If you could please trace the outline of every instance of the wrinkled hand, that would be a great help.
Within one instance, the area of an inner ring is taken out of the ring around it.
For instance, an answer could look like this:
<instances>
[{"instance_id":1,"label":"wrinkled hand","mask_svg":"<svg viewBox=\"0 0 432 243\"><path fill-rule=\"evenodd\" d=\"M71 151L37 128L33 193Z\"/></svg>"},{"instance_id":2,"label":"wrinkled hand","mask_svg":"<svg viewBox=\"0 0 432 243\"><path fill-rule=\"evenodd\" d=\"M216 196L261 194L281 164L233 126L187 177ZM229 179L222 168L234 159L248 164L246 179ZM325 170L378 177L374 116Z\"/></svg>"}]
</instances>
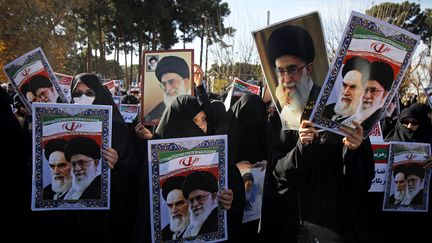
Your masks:
<instances>
[{"instance_id":1,"label":"wrinkled hand","mask_svg":"<svg viewBox=\"0 0 432 243\"><path fill-rule=\"evenodd\" d=\"M227 210L229 210L231 207L233 199L233 192L231 189L225 190L227 189L221 189L217 194L218 198L218 202Z\"/></svg>"},{"instance_id":2,"label":"wrinkled hand","mask_svg":"<svg viewBox=\"0 0 432 243\"><path fill-rule=\"evenodd\" d=\"M195 64L193 65L194 69L194 80L195 86L199 86L202 85L203 81L204 73L202 69L199 65Z\"/></svg>"},{"instance_id":3,"label":"wrinkled hand","mask_svg":"<svg viewBox=\"0 0 432 243\"><path fill-rule=\"evenodd\" d=\"M299 134L300 140L303 145L307 145L311 144L314 138L314 137L318 137L319 135L317 131L314 127L314 124L311 122L307 120L303 120L300 125L299 132Z\"/></svg>"},{"instance_id":4,"label":"wrinkled hand","mask_svg":"<svg viewBox=\"0 0 432 243\"><path fill-rule=\"evenodd\" d=\"M363 129L361 125L356 121L352 121L353 125L356 127L355 130L352 130L348 128L344 127L340 127L340 130L346 135L343 139L343 141L344 145L348 147L350 150L354 150L358 148L361 144L363 140Z\"/></svg>"},{"instance_id":5,"label":"wrinkled hand","mask_svg":"<svg viewBox=\"0 0 432 243\"><path fill-rule=\"evenodd\" d=\"M143 124L139 123L135 128L135 131L137 135L139 138L148 140L153 138L153 135L150 130L147 129Z\"/></svg>"},{"instance_id":6,"label":"wrinkled hand","mask_svg":"<svg viewBox=\"0 0 432 243\"><path fill-rule=\"evenodd\" d=\"M110 169L114 169L114 167L116 164L118 160L118 154L116 150L112 148L108 148L103 150L102 149L103 156L104 158L107 162Z\"/></svg>"}]
</instances>

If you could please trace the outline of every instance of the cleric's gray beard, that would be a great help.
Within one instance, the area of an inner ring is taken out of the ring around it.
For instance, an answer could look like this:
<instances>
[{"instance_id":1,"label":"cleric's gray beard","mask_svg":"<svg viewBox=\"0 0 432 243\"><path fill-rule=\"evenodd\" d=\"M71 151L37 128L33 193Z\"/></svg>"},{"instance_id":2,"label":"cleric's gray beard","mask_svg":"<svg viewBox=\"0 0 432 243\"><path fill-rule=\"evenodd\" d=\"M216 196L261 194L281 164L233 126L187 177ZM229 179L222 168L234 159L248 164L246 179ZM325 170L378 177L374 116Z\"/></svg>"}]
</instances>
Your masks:
<instances>
[{"instance_id":1,"label":"cleric's gray beard","mask_svg":"<svg viewBox=\"0 0 432 243\"><path fill-rule=\"evenodd\" d=\"M175 92L175 95L169 95L164 91L163 93L165 106L168 107L170 106L173 101L174 101L176 97L180 95L184 95L189 94L189 90L188 87L184 87L187 86L183 83L181 83L176 90L171 90L171 93Z\"/></svg>"},{"instance_id":2,"label":"cleric's gray beard","mask_svg":"<svg viewBox=\"0 0 432 243\"><path fill-rule=\"evenodd\" d=\"M192 211L191 207L189 207L190 219L190 224L195 227L201 227L201 226L205 221L212 211L218 205L216 199L210 199L210 200L203 204L202 208L194 212Z\"/></svg>"},{"instance_id":3,"label":"cleric's gray beard","mask_svg":"<svg viewBox=\"0 0 432 243\"><path fill-rule=\"evenodd\" d=\"M52 178L52 189L55 193L60 194L65 192L70 189L70 188L72 184L72 180L67 178L63 176L63 179L61 180L57 180L53 177L55 177L54 175Z\"/></svg>"},{"instance_id":4,"label":"cleric's gray beard","mask_svg":"<svg viewBox=\"0 0 432 243\"><path fill-rule=\"evenodd\" d=\"M73 188L77 191L84 191L92 182L98 175L97 170L97 166L96 166L92 163L89 167L85 175L80 175L77 177L74 173L73 176Z\"/></svg>"},{"instance_id":5,"label":"cleric's gray beard","mask_svg":"<svg viewBox=\"0 0 432 243\"><path fill-rule=\"evenodd\" d=\"M189 224L189 216L186 212L186 214L181 216L182 217L172 217L174 216L170 215L170 230L177 233L180 232L186 228Z\"/></svg>"}]
</instances>

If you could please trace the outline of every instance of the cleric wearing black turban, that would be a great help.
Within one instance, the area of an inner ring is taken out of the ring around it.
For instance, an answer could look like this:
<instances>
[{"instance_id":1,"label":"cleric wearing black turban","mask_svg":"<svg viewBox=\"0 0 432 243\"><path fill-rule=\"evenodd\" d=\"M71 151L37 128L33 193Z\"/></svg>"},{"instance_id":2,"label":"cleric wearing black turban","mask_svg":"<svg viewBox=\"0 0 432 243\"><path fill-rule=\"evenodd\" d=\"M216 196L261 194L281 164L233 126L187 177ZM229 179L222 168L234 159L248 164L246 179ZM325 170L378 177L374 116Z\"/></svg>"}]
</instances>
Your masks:
<instances>
[{"instance_id":1,"label":"cleric wearing black turban","mask_svg":"<svg viewBox=\"0 0 432 243\"><path fill-rule=\"evenodd\" d=\"M101 199L101 178L99 166L101 155L101 151L99 145L92 139L88 137L75 137L68 141L64 149L66 160L70 162L72 165L73 178L72 187L65 197L65 200L92 199Z\"/></svg>"}]
</instances>

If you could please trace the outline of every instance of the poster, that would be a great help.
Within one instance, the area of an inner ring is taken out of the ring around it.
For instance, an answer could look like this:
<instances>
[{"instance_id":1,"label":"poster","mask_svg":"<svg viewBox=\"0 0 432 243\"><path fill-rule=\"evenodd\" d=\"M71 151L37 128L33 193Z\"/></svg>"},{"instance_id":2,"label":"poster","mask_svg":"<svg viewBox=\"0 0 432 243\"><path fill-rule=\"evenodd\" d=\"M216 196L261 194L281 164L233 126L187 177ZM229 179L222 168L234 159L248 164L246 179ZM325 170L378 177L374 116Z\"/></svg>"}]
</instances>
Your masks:
<instances>
[{"instance_id":1,"label":"poster","mask_svg":"<svg viewBox=\"0 0 432 243\"><path fill-rule=\"evenodd\" d=\"M266 82L277 111L280 115L283 129L298 130L302 118L308 119L311 111L314 106L315 99L323 82L328 69L328 62L321 21L318 12L314 12L278 23L253 32L253 36L256 44ZM309 99L311 93L314 97Z\"/></svg>"},{"instance_id":2,"label":"poster","mask_svg":"<svg viewBox=\"0 0 432 243\"><path fill-rule=\"evenodd\" d=\"M227 239L226 210L218 203L216 193L223 188L227 188L227 135L211 136L154 140L148 140L149 162L149 184L151 212L151 229L153 242L185 242L189 241L206 242L217 242Z\"/></svg>"},{"instance_id":3,"label":"poster","mask_svg":"<svg viewBox=\"0 0 432 243\"><path fill-rule=\"evenodd\" d=\"M387 143L372 143L372 148L374 156L375 166L375 176L373 180L372 181L371 187L368 192L384 192L384 190L386 182L387 168L388 160L388 150L389 144Z\"/></svg>"},{"instance_id":4,"label":"poster","mask_svg":"<svg viewBox=\"0 0 432 243\"><path fill-rule=\"evenodd\" d=\"M66 98L68 102L71 101L71 87L72 81L74 77L69 75L58 73L54 72L56 73L54 73L59 83L60 87L64 93Z\"/></svg>"},{"instance_id":5,"label":"poster","mask_svg":"<svg viewBox=\"0 0 432 243\"><path fill-rule=\"evenodd\" d=\"M424 88L425 93L427 98L427 101L430 107L432 108L432 86L431 86Z\"/></svg>"},{"instance_id":6,"label":"poster","mask_svg":"<svg viewBox=\"0 0 432 243\"><path fill-rule=\"evenodd\" d=\"M227 111L241 96L246 93L250 93L258 95L260 95L261 89L260 85L255 85L241 80L235 77L231 85L231 88L228 93L227 97L224 102Z\"/></svg>"},{"instance_id":7,"label":"poster","mask_svg":"<svg viewBox=\"0 0 432 243\"><path fill-rule=\"evenodd\" d=\"M132 123L135 118L136 118L138 114L140 109L140 105L121 104L120 107L120 112L122 116L126 123Z\"/></svg>"},{"instance_id":8,"label":"poster","mask_svg":"<svg viewBox=\"0 0 432 243\"><path fill-rule=\"evenodd\" d=\"M62 104L33 103L33 163L32 210L101 210L110 208L110 170L107 163L103 157L101 150L111 147L111 132L112 106L88 105Z\"/></svg>"},{"instance_id":9,"label":"poster","mask_svg":"<svg viewBox=\"0 0 432 243\"><path fill-rule=\"evenodd\" d=\"M251 221L260 219L261 217L262 199L263 195L265 174L266 169L267 161L263 161L252 164L248 162L240 162L236 164L239 169L242 176L245 190L245 204L243 218L242 222L245 223Z\"/></svg>"},{"instance_id":10,"label":"poster","mask_svg":"<svg viewBox=\"0 0 432 243\"><path fill-rule=\"evenodd\" d=\"M67 97L63 91L41 48L37 48L21 56L4 66L4 70L12 85L17 92L27 109L27 110L31 111L31 103L35 102L52 103L68 103Z\"/></svg>"},{"instance_id":11,"label":"poster","mask_svg":"<svg viewBox=\"0 0 432 243\"><path fill-rule=\"evenodd\" d=\"M429 196L429 191L431 172L431 168L427 169L425 168L426 158L431 156L431 151L430 144L420 143L391 142L389 148L389 158L384 195L383 207L383 211L396 211L419 212L425 212L428 210Z\"/></svg>"},{"instance_id":12,"label":"poster","mask_svg":"<svg viewBox=\"0 0 432 243\"><path fill-rule=\"evenodd\" d=\"M194 94L193 84L194 85L192 72L194 60L193 50L183 49L185 50L173 50L147 51L143 53L143 62L146 68L143 68L143 77L141 97L141 109L142 121L144 125L157 125L159 122L163 112L178 95L183 95L187 94L192 95Z\"/></svg>"},{"instance_id":13,"label":"poster","mask_svg":"<svg viewBox=\"0 0 432 243\"><path fill-rule=\"evenodd\" d=\"M412 56L420 38L400 28L363 14L352 12L347 25L341 42L318 99L309 120L319 127L343 135L339 127L355 128L351 121L358 121L363 126L363 137L367 136L375 124L383 115L396 92L410 63Z\"/></svg>"}]
</instances>

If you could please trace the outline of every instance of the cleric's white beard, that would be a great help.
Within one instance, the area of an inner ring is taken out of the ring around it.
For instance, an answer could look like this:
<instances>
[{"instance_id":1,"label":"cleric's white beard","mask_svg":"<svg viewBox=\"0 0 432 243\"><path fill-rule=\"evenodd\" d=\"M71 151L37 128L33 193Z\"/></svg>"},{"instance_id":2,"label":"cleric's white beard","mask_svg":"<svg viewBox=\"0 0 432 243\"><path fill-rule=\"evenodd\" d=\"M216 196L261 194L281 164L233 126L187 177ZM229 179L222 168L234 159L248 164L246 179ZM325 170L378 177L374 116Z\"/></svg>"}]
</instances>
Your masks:
<instances>
[{"instance_id":1,"label":"cleric's white beard","mask_svg":"<svg viewBox=\"0 0 432 243\"><path fill-rule=\"evenodd\" d=\"M394 197L396 200L400 200L404 198L406 194L406 190L401 191L397 190L396 190L394 194Z\"/></svg>"},{"instance_id":2,"label":"cleric's white beard","mask_svg":"<svg viewBox=\"0 0 432 243\"><path fill-rule=\"evenodd\" d=\"M358 110L360 114L359 113L359 117L360 117L364 120L372 115L372 114L383 106L384 99L378 99L378 98L372 102L372 104L367 103L367 104L362 103L359 108Z\"/></svg>"},{"instance_id":3,"label":"cleric's white beard","mask_svg":"<svg viewBox=\"0 0 432 243\"><path fill-rule=\"evenodd\" d=\"M296 82L293 91L289 93L287 98L284 90L286 83L279 83L276 89L276 96L280 104L281 104L282 108L286 105L290 110L301 110L307 102L311 88L313 84L312 81L308 75L306 70L303 70L302 76L301 76L300 80ZM287 104L286 97L289 101L289 104Z\"/></svg>"},{"instance_id":4,"label":"cleric's white beard","mask_svg":"<svg viewBox=\"0 0 432 243\"><path fill-rule=\"evenodd\" d=\"M338 115L344 117L353 115L356 110L357 107L351 99L351 101L348 105L347 103L342 101L342 99L338 99L334 108L334 112Z\"/></svg>"},{"instance_id":5,"label":"cleric's white beard","mask_svg":"<svg viewBox=\"0 0 432 243\"><path fill-rule=\"evenodd\" d=\"M174 218L171 214L170 217L170 230L177 233L180 232L186 228L189 224L189 216L186 212L186 214L180 217L176 217Z\"/></svg>"},{"instance_id":6,"label":"cleric's white beard","mask_svg":"<svg viewBox=\"0 0 432 243\"><path fill-rule=\"evenodd\" d=\"M96 167L93 163L92 165L90 165L86 173L87 174L76 176L77 175L73 174L73 188L77 191L84 191L98 175L97 165Z\"/></svg>"},{"instance_id":7,"label":"cleric's white beard","mask_svg":"<svg viewBox=\"0 0 432 243\"><path fill-rule=\"evenodd\" d=\"M182 83L177 87L179 88L171 90L171 93L176 93L173 95L169 95L165 92L163 92L164 98L164 102L166 107L169 107L176 97L180 95L184 95L189 94L189 90L184 83Z\"/></svg>"},{"instance_id":8,"label":"cleric's white beard","mask_svg":"<svg viewBox=\"0 0 432 243\"><path fill-rule=\"evenodd\" d=\"M57 180L53 177L55 177L54 175L52 178L52 190L56 193L60 194L67 191L71 187L72 183L72 180L70 179L68 179L63 176L63 179L61 180Z\"/></svg>"},{"instance_id":9,"label":"cleric's white beard","mask_svg":"<svg viewBox=\"0 0 432 243\"><path fill-rule=\"evenodd\" d=\"M214 208L216 208L218 204L216 200L217 199L209 199L208 204L207 202L203 204L202 208L199 209L194 212L192 211L191 207L189 207L190 219L190 224L195 227L201 227L202 223L203 224Z\"/></svg>"}]
</instances>

